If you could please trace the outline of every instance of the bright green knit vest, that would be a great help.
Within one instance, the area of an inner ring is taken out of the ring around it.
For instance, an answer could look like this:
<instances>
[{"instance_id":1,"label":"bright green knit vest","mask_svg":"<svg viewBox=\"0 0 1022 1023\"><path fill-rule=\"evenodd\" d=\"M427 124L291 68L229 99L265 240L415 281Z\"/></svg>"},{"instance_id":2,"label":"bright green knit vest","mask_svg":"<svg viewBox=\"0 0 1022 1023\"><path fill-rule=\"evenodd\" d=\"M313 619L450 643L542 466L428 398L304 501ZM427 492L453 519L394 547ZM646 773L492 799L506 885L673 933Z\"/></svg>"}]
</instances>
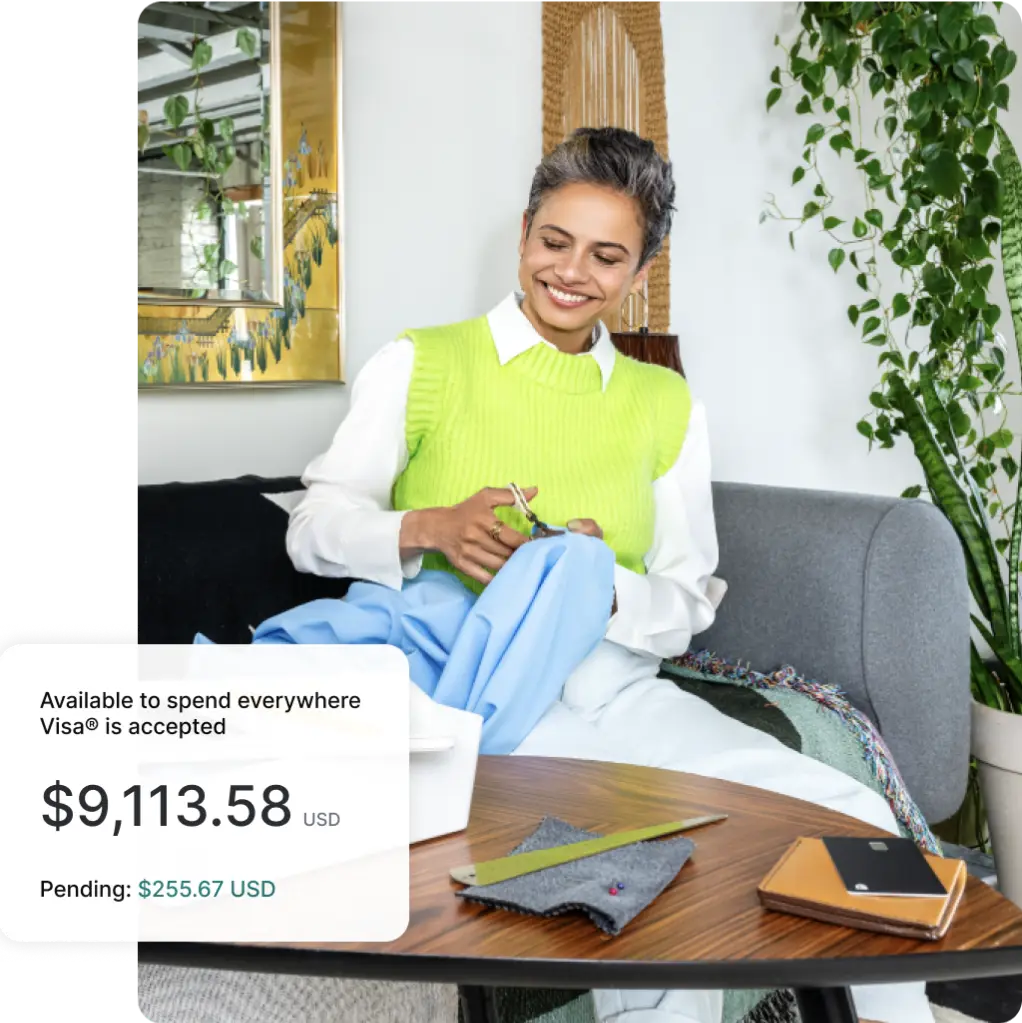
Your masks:
<instances>
[{"instance_id":1,"label":"bright green knit vest","mask_svg":"<svg viewBox=\"0 0 1022 1023\"><path fill-rule=\"evenodd\" d=\"M595 359L563 353L545 344L537 344L501 367L486 317L451 325L405 332L416 348L405 419L409 464L393 485L393 508L402 510L454 505L484 487L538 486L538 496L529 504L542 520L559 527L574 518L591 518L600 524L620 566L644 574L644 557L653 543L655 510L652 483L675 463L685 436L691 405L687 382L675 372L617 355L606 391ZM527 534L527 521L513 508L499 508L496 513L502 521ZM442 555L428 553L422 567L454 571ZM480 585L456 572L465 584L479 593Z\"/></svg>"}]
</instances>

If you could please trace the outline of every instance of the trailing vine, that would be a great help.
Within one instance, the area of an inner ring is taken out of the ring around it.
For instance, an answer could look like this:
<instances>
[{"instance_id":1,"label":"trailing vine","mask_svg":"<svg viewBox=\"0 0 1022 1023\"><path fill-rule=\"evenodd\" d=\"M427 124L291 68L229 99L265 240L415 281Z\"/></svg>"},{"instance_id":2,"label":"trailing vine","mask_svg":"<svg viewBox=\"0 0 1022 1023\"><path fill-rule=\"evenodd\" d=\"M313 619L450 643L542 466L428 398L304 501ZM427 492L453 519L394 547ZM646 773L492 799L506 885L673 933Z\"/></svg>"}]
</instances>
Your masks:
<instances>
[{"instance_id":1,"label":"trailing vine","mask_svg":"<svg viewBox=\"0 0 1022 1023\"><path fill-rule=\"evenodd\" d=\"M890 449L901 435L911 441L923 469L931 499L953 523L965 548L970 582L982 615L976 626L1002 664L991 676L974 650L973 690L989 704L1022 711L1022 648L1018 619L1019 526L1017 437L1009 425L1005 398L1021 394L1005 372L1007 343L997 328L1002 311L990 294L1003 222L1022 223L1018 203L1005 210L1005 182L1018 173L1018 160L997 119L1011 98L1006 80L1017 62L983 3L800 3L800 22L792 40L774 39L785 58L771 73L766 108L789 102L809 123L790 184L809 192L798 213L787 213L772 195L761 217L787 223L792 249L800 232L815 225L831 240L827 258L833 271L852 273L862 298L848 307L847 316L865 344L876 348L879 380L868 398L870 409L855 426L871 445ZM861 184L861 196L839 196L827 179L837 160L853 162ZM1016 343L1022 345L1022 295L1018 296ZM910 487L902 496L919 497L921 487Z\"/></svg>"}]
</instances>

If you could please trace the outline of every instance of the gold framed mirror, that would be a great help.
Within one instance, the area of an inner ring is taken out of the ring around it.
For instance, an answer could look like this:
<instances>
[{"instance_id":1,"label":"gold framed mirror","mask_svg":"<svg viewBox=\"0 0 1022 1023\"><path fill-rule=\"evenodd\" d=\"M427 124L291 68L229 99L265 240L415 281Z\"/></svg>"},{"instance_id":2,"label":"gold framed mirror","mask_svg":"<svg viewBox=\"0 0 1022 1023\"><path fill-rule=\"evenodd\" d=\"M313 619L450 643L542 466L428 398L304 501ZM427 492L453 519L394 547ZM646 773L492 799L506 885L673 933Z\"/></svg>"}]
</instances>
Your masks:
<instances>
[{"instance_id":1,"label":"gold framed mirror","mask_svg":"<svg viewBox=\"0 0 1022 1023\"><path fill-rule=\"evenodd\" d=\"M343 382L342 338L341 137L341 4L308 2L194 3L151 3L139 17L139 201L138 384L140 389L269 386Z\"/></svg>"}]
</instances>

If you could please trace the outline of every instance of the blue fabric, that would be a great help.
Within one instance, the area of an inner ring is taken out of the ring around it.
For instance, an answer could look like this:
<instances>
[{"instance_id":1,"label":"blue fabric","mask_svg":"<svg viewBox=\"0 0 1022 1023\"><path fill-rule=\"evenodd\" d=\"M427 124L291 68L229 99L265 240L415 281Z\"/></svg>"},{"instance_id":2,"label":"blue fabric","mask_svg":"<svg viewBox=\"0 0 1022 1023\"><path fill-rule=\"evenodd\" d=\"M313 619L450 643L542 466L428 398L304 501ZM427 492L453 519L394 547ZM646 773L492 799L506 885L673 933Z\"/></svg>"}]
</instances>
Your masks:
<instances>
[{"instance_id":1,"label":"blue fabric","mask_svg":"<svg viewBox=\"0 0 1022 1023\"><path fill-rule=\"evenodd\" d=\"M604 542L588 536L568 533L527 543L518 549L477 599L453 574L425 570L398 591L373 583L353 583L344 599L318 599L265 620L254 632L252 643L355 644L385 644L399 647L408 656L411 680L439 704L479 713L483 718L480 752L505 755L515 749L559 696L570 673L602 641L610 615L614 582L614 554ZM210 642L200 634L195 642Z\"/></svg>"}]
</instances>

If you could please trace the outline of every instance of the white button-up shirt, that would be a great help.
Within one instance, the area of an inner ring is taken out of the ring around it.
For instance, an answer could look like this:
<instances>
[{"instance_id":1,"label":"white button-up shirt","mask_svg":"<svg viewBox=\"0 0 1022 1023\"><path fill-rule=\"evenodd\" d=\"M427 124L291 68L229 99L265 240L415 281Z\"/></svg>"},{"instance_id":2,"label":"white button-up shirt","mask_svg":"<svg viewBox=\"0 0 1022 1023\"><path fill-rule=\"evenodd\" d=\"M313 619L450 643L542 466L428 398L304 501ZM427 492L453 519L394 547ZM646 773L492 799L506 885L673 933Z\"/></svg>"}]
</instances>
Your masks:
<instances>
[{"instance_id":1,"label":"white button-up shirt","mask_svg":"<svg viewBox=\"0 0 1022 1023\"><path fill-rule=\"evenodd\" d=\"M287 537L287 550L297 570L332 577L354 577L397 589L420 571L422 556L401 560L398 537L404 512L392 509L392 486L409 461L404 429L407 400L415 349L407 337L386 344L368 361L353 385L350 409L336 433L330 448L311 462L302 478L308 492L291 512ZM726 586L712 575L719 559L710 486L710 460L705 408L694 399L685 440L675 464L654 483L655 523L653 543L645 558L646 575L615 566L617 610L608 623L606 639L636 653L660 659L685 652L693 635L709 627ZM487 316L501 366L536 344L546 344L520 309L521 293L512 293ZM605 325L599 323L596 344L578 358L593 358L600 368L605 390L618 356Z\"/></svg>"}]
</instances>

